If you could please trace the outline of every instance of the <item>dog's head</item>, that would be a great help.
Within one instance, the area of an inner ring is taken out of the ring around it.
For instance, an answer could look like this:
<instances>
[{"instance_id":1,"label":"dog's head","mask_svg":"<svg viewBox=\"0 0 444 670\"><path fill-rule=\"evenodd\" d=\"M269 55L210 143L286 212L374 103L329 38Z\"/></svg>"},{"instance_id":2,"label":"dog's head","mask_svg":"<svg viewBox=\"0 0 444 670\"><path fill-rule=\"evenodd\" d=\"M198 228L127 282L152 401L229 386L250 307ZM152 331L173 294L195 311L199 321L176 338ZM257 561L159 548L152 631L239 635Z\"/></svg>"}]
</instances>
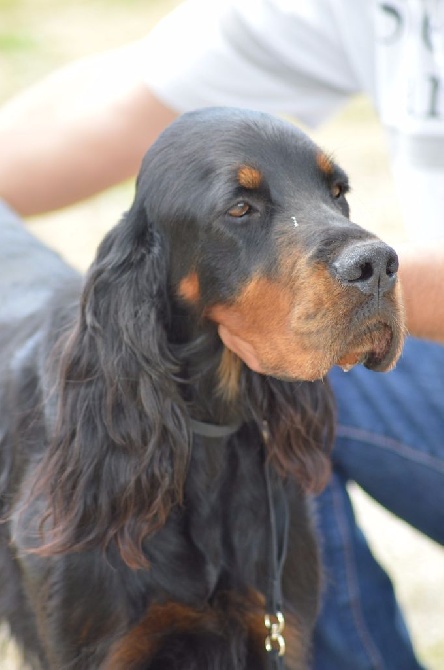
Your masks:
<instances>
[{"instance_id":1,"label":"dog's head","mask_svg":"<svg viewBox=\"0 0 444 670\"><path fill-rule=\"evenodd\" d=\"M191 446L189 412L197 409L202 420L224 421L231 411L261 426L264 418L269 421L271 456L282 474L295 476L306 489L319 490L328 478L328 462L324 439L331 426L331 408L325 384L287 384L284 380L312 381L323 377L336 363L346 368L359 362L375 370L388 370L398 358L402 341L402 313L396 276L398 258L392 249L348 219L347 180L344 172L293 125L263 114L229 109L208 109L184 115L164 132L145 157L138 180L135 202L119 224L105 237L87 276L76 323L63 346L59 376L59 417L47 455L35 477L35 491L48 499L45 519L53 518L42 553L56 553L116 542L125 561L132 566L144 565L143 539L164 524L171 509L182 497ZM235 357L227 355L217 334L220 324L252 345L267 376L250 373ZM224 393L214 393L214 370Z\"/></svg>"},{"instance_id":2,"label":"dog's head","mask_svg":"<svg viewBox=\"0 0 444 670\"><path fill-rule=\"evenodd\" d=\"M349 186L345 173L302 132L291 124L260 113L221 109L211 109L186 114L170 127L146 156L141 172L134 208L143 207L148 221L155 221L168 239L170 258L169 282L175 294L200 317L225 326L253 346L267 374L287 379L312 380L323 377L334 364L347 368L359 362L374 370L388 370L395 364L402 345L402 314L397 277L398 260L394 251L376 237L350 221L346 194Z\"/></svg>"}]
</instances>

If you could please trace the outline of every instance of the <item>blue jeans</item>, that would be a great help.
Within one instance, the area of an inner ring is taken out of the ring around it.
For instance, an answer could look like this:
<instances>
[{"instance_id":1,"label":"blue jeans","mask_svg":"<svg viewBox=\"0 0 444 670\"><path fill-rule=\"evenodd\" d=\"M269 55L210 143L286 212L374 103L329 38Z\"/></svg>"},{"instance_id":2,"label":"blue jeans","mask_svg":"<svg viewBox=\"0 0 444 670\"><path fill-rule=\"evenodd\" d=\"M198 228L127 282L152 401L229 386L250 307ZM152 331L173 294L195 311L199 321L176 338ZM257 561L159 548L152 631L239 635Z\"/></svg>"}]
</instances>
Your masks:
<instances>
[{"instance_id":1,"label":"blue jeans","mask_svg":"<svg viewBox=\"0 0 444 670\"><path fill-rule=\"evenodd\" d=\"M336 368L330 376L338 401L339 424L334 452L334 471L330 485L319 498L319 520L326 579L324 602L314 639L313 670L416 670L421 667L415 659L409 638L388 577L372 556L364 537L356 525L346 487L346 482L352 479L386 507L439 542L444 542L444 464L443 460L444 412L444 347L410 339L395 371L387 374L373 373L359 367L345 374ZM38 308L48 299L53 286L72 273L63 260L39 242L23 228L19 220L0 201L0 319L20 318Z\"/></svg>"},{"instance_id":2,"label":"blue jeans","mask_svg":"<svg viewBox=\"0 0 444 670\"><path fill-rule=\"evenodd\" d=\"M416 670L421 667L417 661L389 578L372 555L363 534L356 524L346 487L347 481L353 481L386 508L438 542L444 545L444 346L408 338L401 358L395 370L387 374L373 373L359 366L347 373L335 368L330 375L338 406L337 438L333 453L334 470L331 482L319 499L319 523L326 582L323 604L315 635L312 667L316 670Z\"/></svg>"}]
</instances>

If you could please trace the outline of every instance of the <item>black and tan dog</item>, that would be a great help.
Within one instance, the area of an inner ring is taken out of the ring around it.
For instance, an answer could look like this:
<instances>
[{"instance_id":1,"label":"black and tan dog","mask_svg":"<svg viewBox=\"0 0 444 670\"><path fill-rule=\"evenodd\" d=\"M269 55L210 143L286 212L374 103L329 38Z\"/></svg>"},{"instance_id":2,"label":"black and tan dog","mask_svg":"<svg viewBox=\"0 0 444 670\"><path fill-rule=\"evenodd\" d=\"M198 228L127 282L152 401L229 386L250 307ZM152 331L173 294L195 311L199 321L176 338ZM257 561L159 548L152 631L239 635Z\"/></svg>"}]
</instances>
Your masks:
<instances>
[{"instance_id":1,"label":"black and tan dog","mask_svg":"<svg viewBox=\"0 0 444 670\"><path fill-rule=\"evenodd\" d=\"M289 528L279 531L288 545L282 577L287 669L305 668L318 605L319 567L305 491L319 491L328 479L333 410L325 376L334 364L347 368L359 362L376 371L393 367L402 346L402 317L396 277L397 259L392 249L348 219L346 174L301 132L289 124L263 114L236 110L209 109L184 115L161 135L142 163L134 205L102 243L84 284L77 278L58 287L43 309L1 331L0 406L1 463L0 488L3 517L0 552L2 576L1 611L34 669L171 670L260 670L271 666L271 658L284 649L279 628L265 629L264 616L270 576L270 525L277 524L288 505ZM264 374L255 373L224 347L217 330L221 325L253 346ZM269 470L271 494L267 495L266 466Z\"/></svg>"}]
</instances>

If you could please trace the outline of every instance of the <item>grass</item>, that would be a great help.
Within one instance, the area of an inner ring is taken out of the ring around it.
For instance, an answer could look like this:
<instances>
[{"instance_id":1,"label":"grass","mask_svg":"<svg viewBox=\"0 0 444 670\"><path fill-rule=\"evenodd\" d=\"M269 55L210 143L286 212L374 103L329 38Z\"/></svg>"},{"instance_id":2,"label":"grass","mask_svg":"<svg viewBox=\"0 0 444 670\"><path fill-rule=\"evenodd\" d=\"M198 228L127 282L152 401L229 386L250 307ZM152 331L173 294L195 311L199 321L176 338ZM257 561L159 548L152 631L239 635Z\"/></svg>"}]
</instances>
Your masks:
<instances>
[{"instance_id":1,"label":"grass","mask_svg":"<svg viewBox=\"0 0 444 670\"><path fill-rule=\"evenodd\" d=\"M121 45L132 39L143 37L153 23L179 1L172 0L0 0L0 71L2 75L1 101L71 59ZM444 605L444 553L442 549L387 513L353 486L352 493L358 517L376 555L392 576L420 657L429 670L439 670L444 667ZM399 209L388 164L384 137L370 106L365 99L357 99L338 116L312 136L345 167L350 175L353 188L351 195L352 218L395 244L403 237ZM29 223L35 233L63 254L78 267L84 270L90 262L96 245L107 229L114 224L130 203L134 186L131 182L63 211L36 218ZM0 633L0 667L4 670L25 670L4 632Z\"/></svg>"}]
</instances>

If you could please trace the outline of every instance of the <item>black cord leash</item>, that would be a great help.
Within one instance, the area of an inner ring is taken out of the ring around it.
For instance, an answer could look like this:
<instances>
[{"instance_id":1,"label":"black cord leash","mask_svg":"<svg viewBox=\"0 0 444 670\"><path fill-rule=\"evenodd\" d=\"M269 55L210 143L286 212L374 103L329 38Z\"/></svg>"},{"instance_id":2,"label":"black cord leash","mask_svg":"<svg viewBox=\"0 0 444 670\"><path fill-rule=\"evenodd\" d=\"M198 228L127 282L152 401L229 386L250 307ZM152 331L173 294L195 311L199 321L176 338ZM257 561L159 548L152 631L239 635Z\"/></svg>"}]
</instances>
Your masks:
<instances>
[{"instance_id":1,"label":"black cord leash","mask_svg":"<svg viewBox=\"0 0 444 670\"><path fill-rule=\"evenodd\" d=\"M265 647L270 659L270 667L274 670L280 670L284 668L285 640L283 634L285 627L285 621L283 613L282 575L287 552L288 542L289 517L288 502L282 479L273 469L267 457L266 449L264 449L264 472L267 496L269 518L270 536L269 550L270 554L269 565L270 565L264 622L267 633L265 641ZM264 441L266 446L269 438L267 426L265 424L263 432Z\"/></svg>"},{"instance_id":2,"label":"black cord leash","mask_svg":"<svg viewBox=\"0 0 444 670\"><path fill-rule=\"evenodd\" d=\"M268 460L266 446L269 439L268 426L264 421L263 436L265 445L264 452L264 475L268 508L270 537L269 546L269 570L266 600L266 613L264 617L265 635L265 648L268 654L270 663L270 670L284 670L285 640L283 634L285 627L285 621L283 613L282 574L287 552L288 542L289 517L288 502L282 479L274 470ZM228 437L239 430L240 424L226 425L219 425L202 422L192 419L191 426L193 433L206 437L215 438Z\"/></svg>"}]
</instances>

